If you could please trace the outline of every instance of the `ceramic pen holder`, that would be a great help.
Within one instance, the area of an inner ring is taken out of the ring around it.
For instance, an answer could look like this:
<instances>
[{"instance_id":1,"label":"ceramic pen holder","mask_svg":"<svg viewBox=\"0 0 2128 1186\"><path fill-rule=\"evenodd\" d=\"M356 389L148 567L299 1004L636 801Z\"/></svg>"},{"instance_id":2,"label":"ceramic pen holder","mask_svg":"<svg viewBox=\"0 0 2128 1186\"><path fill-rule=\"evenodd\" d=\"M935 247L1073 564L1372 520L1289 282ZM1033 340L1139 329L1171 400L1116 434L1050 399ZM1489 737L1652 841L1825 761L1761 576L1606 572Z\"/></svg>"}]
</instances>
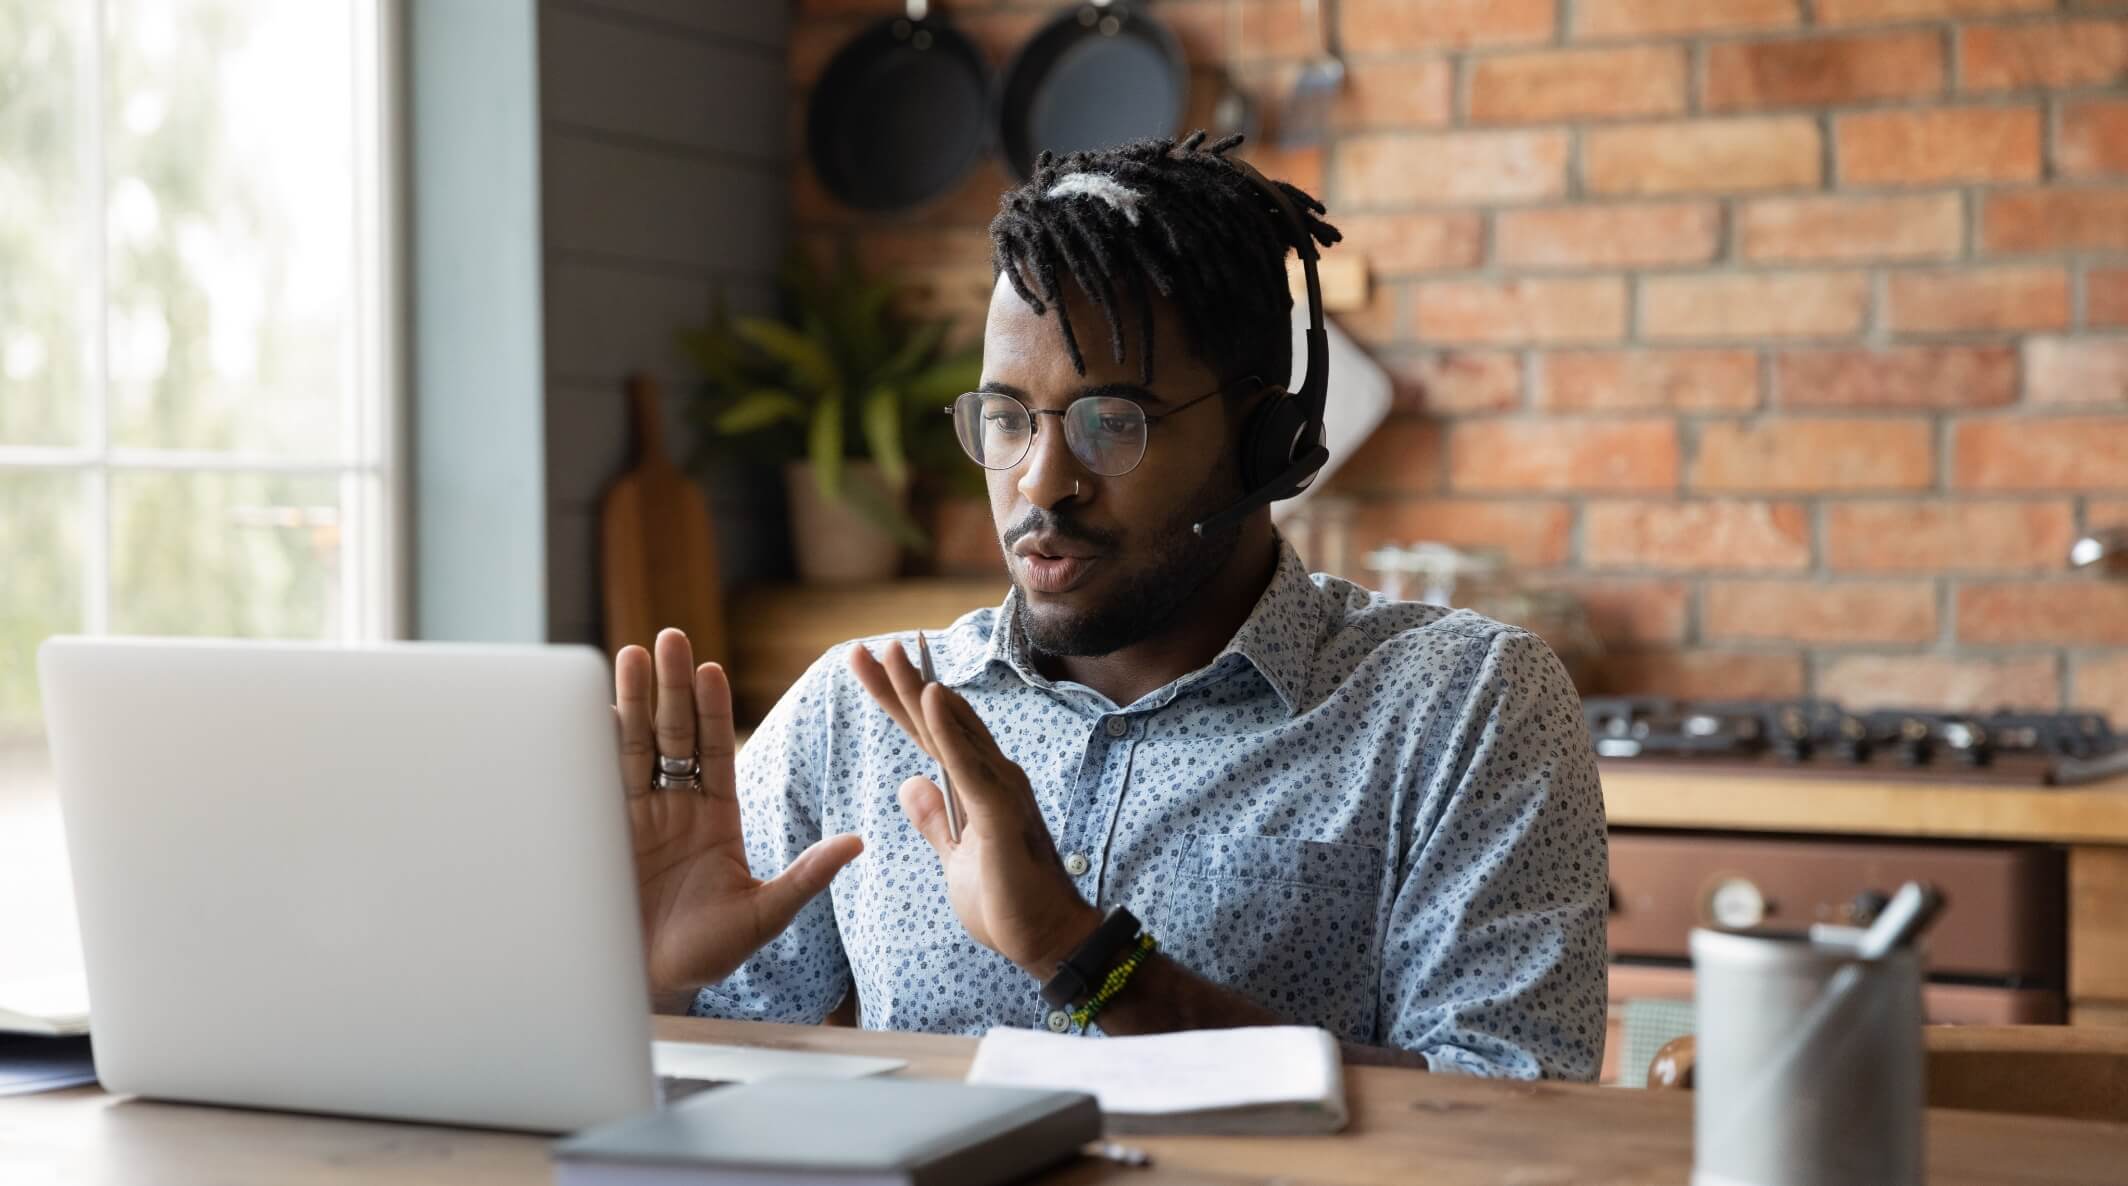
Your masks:
<instances>
[{"instance_id":1,"label":"ceramic pen holder","mask_svg":"<svg viewBox=\"0 0 2128 1186\"><path fill-rule=\"evenodd\" d=\"M1921 1004L1922 952L1909 944L1875 959L1861 957L1854 944L1861 932L1822 929L1811 938L1767 937L1703 930L1691 933L1696 1015L1694 1186L1917 1186L1924 1181L1924 1077Z\"/></svg>"}]
</instances>

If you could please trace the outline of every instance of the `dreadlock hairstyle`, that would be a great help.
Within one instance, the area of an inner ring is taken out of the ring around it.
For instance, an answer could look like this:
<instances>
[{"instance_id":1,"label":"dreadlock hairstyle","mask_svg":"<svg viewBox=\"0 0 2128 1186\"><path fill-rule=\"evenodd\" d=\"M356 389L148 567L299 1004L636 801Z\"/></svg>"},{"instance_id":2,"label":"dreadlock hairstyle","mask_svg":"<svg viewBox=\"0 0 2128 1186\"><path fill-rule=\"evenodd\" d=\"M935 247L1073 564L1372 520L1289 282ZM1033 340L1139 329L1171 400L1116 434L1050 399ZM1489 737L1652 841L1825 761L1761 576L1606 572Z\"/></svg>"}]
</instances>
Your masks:
<instances>
[{"instance_id":1,"label":"dreadlock hairstyle","mask_svg":"<svg viewBox=\"0 0 2128 1186\"><path fill-rule=\"evenodd\" d=\"M1106 317L1111 355L1120 363L1125 355L1124 321L1132 309L1138 314L1142 380L1150 385L1154 374L1153 293L1170 300L1179 313L1189 346L1228 382L1252 372L1282 385L1291 373L1290 297L1283 258L1294 246L1286 217L1226 155L1244 139L1236 134L1206 145L1200 130L1179 141L1149 138L1108 150L1039 155L1032 179L1005 194L991 228L994 267L1038 316L1054 306L1068 356L1080 374L1086 369L1078 334L1067 315L1062 286L1067 277L1086 293ZM1325 248L1342 239L1319 200L1285 181L1273 181L1299 213L1306 232Z\"/></svg>"}]
</instances>

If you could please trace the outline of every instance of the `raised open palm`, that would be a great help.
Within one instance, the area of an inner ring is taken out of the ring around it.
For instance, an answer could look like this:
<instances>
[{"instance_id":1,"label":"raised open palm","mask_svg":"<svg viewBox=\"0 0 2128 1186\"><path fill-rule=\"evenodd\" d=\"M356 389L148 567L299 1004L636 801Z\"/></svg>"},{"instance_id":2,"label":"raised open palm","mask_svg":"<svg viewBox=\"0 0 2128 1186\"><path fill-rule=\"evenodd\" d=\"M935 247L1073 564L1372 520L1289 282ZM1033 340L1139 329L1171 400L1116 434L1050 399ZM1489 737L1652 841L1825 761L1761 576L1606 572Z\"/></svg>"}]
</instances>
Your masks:
<instances>
[{"instance_id":1,"label":"raised open palm","mask_svg":"<svg viewBox=\"0 0 2128 1186\"><path fill-rule=\"evenodd\" d=\"M717 983L788 926L800 909L861 851L861 840L851 833L827 837L808 848L772 879L756 879L749 869L736 783L734 738L729 683L716 664L694 665L688 639L678 630L666 630L654 641L655 658L641 647L625 647L616 657L616 713L620 730L622 775L629 808L650 983L655 993L669 993ZM701 788L660 789L653 781L659 755L680 759L699 752Z\"/></svg>"}]
</instances>

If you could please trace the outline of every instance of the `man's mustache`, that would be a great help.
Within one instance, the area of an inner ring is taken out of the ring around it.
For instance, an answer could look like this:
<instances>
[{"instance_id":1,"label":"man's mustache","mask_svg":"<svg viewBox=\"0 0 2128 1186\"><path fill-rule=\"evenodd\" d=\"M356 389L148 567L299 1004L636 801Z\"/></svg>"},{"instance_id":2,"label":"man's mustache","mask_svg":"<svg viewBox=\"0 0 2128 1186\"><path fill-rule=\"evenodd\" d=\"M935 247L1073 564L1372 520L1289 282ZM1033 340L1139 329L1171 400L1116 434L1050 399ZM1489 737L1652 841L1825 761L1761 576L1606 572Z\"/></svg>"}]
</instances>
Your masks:
<instances>
[{"instance_id":1,"label":"man's mustache","mask_svg":"<svg viewBox=\"0 0 2128 1186\"><path fill-rule=\"evenodd\" d=\"M1060 538L1103 549L1112 548L1118 541L1113 533L1094 529L1082 524L1036 507L1026 516L1003 534L1001 540L1003 547L1009 552L1018 540L1030 534L1045 531Z\"/></svg>"}]
</instances>

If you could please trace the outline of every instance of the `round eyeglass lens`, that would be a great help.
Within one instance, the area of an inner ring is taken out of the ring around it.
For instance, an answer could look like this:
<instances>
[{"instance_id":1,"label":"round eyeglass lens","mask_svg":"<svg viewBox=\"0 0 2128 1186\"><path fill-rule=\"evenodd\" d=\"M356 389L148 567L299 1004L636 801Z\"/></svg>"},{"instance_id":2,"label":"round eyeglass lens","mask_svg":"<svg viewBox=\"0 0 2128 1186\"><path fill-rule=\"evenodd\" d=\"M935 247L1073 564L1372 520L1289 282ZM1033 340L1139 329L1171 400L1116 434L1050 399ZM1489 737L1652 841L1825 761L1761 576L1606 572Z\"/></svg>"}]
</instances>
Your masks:
<instances>
[{"instance_id":1,"label":"round eyeglass lens","mask_svg":"<svg viewBox=\"0 0 2128 1186\"><path fill-rule=\"evenodd\" d=\"M980 466L989 469L1006 469L1018 463L1027 454L1032 434L1027 410L1012 397L997 394L970 392L957 397L954 407L954 420L957 436L965 453Z\"/></svg>"},{"instance_id":2,"label":"round eyeglass lens","mask_svg":"<svg viewBox=\"0 0 2128 1186\"><path fill-rule=\"evenodd\" d=\"M1135 402L1117 397L1089 396L1073 402L1067 409L1064 428L1071 451L1092 472L1105 476L1119 476L1134 470L1145 454L1148 427L1143 411Z\"/></svg>"}]
</instances>

